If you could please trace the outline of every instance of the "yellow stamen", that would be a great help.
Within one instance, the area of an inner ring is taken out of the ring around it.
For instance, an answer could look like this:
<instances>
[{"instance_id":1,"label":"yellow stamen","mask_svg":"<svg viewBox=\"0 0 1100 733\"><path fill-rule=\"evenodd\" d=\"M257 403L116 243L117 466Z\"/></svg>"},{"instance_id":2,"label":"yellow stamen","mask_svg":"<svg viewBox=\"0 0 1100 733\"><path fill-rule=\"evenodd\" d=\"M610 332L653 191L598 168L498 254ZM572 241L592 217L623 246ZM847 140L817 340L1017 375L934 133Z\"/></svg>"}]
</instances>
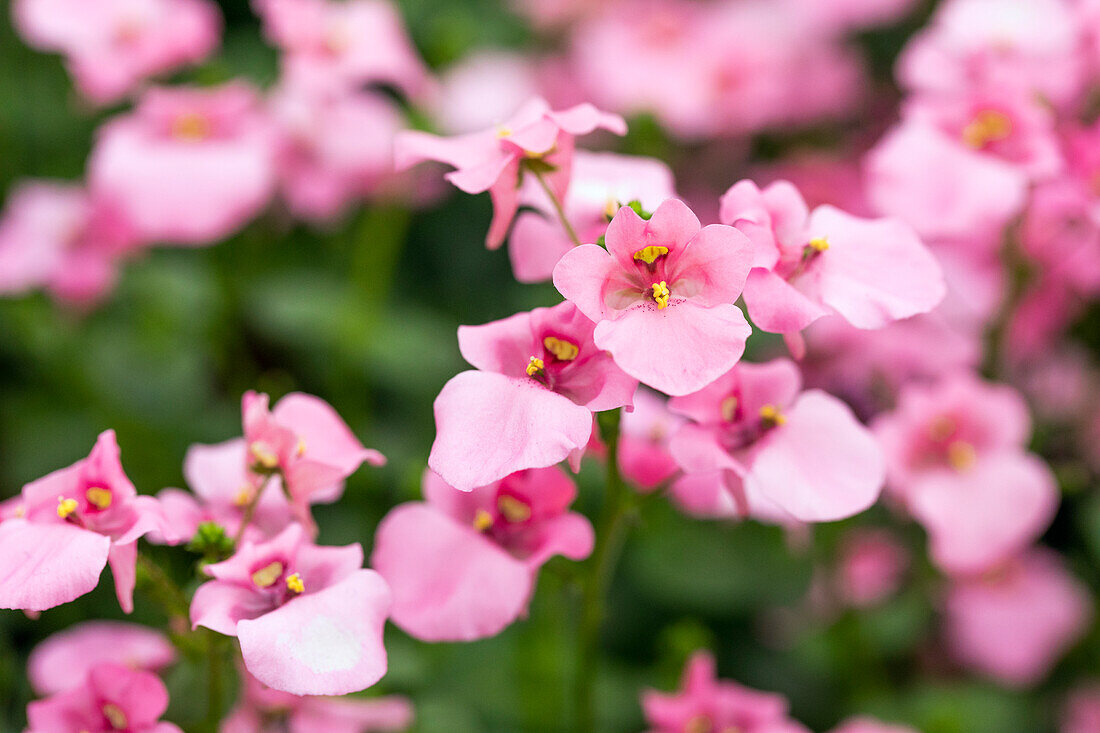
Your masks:
<instances>
[{"instance_id":1,"label":"yellow stamen","mask_svg":"<svg viewBox=\"0 0 1100 733\"><path fill-rule=\"evenodd\" d=\"M618 201L612 198L607 198L603 212L605 217L610 220L616 215L620 207Z\"/></svg>"},{"instance_id":2,"label":"yellow stamen","mask_svg":"<svg viewBox=\"0 0 1100 733\"><path fill-rule=\"evenodd\" d=\"M85 495L88 502L101 510L104 510L111 506L112 500L112 494L110 490L102 487L91 487L86 490Z\"/></svg>"},{"instance_id":3,"label":"yellow stamen","mask_svg":"<svg viewBox=\"0 0 1100 733\"><path fill-rule=\"evenodd\" d=\"M178 139L188 141L200 141L208 137L210 133L210 124L206 117L198 113L192 112L187 112L176 117L172 124L172 135Z\"/></svg>"},{"instance_id":4,"label":"yellow stamen","mask_svg":"<svg viewBox=\"0 0 1100 733\"><path fill-rule=\"evenodd\" d=\"M572 342L551 336L548 336L543 339L543 344L547 351L560 361L572 361L579 355L579 347Z\"/></svg>"},{"instance_id":5,"label":"yellow stamen","mask_svg":"<svg viewBox=\"0 0 1100 733\"><path fill-rule=\"evenodd\" d=\"M527 521L531 516L531 508L528 504L517 498L511 495L503 494L498 497L497 505L500 512L507 521L515 523Z\"/></svg>"},{"instance_id":6,"label":"yellow stamen","mask_svg":"<svg viewBox=\"0 0 1100 733\"><path fill-rule=\"evenodd\" d=\"M992 142L1003 140L1011 135L1013 127L1011 119L1003 113L991 110L979 112L970 123L962 130L961 137L964 143L973 149L980 149Z\"/></svg>"},{"instance_id":7,"label":"yellow stamen","mask_svg":"<svg viewBox=\"0 0 1100 733\"><path fill-rule=\"evenodd\" d=\"M972 467L977 460L977 452L973 445L964 441L954 441L947 447L947 456L949 464L957 471L964 471Z\"/></svg>"},{"instance_id":8,"label":"yellow stamen","mask_svg":"<svg viewBox=\"0 0 1100 733\"><path fill-rule=\"evenodd\" d=\"M304 592L304 584L299 574L295 573L286 578L286 584L289 591L296 594L300 594Z\"/></svg>"},{"instance_id":9,"label":"yellow stamen","mask_svg":"<svg viewBox=\"0 0 1100 733\"><path fill-rule=\"evenodd\" d=\"M256 465L264 469L272 470L278 467L279 461L277 454L266 444L260 441L257 441L250 444L249 451L253 457Z\"/></svg>"},{"instance_id":10,"label":"yellow stamen","mask_svg":"<svg viewBox=\"0 0 1100 733\"><path fill-rule=\"evenodd\" d=\"M667 307L671 293L665 281L660 281L662 282L652 285L652 291L653 297L657 305L658 309L663 309Z\"/></svg>"},{"instance_id":11,"label":"yellow stamen","mask_svg":"<svg viewBox=\"0 0 1100 733\"><path fill-rule=\"evenodd\" d=\"M956 432L956 423L954 419L946 415L940 415L933 419L928 428L928 435L931 440L937 442L941 442L946 440Z\"/></svg>"},{"instance_id":12,"label":"yellow stamen","mask_svg":"<svg viewBox=\"0 0 1100 733\"><path fill-rule=\"evenodd\" d=\"M474 528L479 532L483 532L489 529L492 525L494 520L491 514L487 511L483 509L480 509L476 512L473 524Z\"/></svg>"},{"instance_id":13,"label":"yellow stamen","mask_svg":"<svg viewBox=\"0 0 1100 733\"><path fill-rule=\"evenodd\" d=\"M120 708L112 703L107 703L102 706L101 710L104 716L109 722L114 729L120 731L125 730L129 727L127 717Z\"/></svg>"},{"instance_id":14,"label":"yellow stamen","mask_svg":"<svg viewBox=\"0 0 1100 733\"><path fill-rule=\"evenodd\" d=\"M497 137L501 139L512 135L512 131L509 127L505 126L499 126L496 131Z\"/></svg>"},{"instance_id":15,"label":"yellow stamen","mask_svg":"<svg viewBox=\"0 0 1100 733\"><path fill-rule=\"evenodd\" d=\"M296 448L296 456L301 457L306 451L306 444L303 438L299 437L298 442Z\"/></svg>"},{"instance_id":16,"label":"yellow stamen","mask_svg":"<svg viewBox=\"0 0 1100 733\"><path fill-rule=\"evenodd\" d=\"M735 420L737 408L739 404L739 400L736 396L730 395L723 400L720 405L720 409L723 420L727 422L731 422Z\"/></svg>"},{"instance_id":17,"label":"yellow stamen","mask_svg":"<svg viewBox=\"0 0 1100 733\"><path fill-rule=\"evenodd\" d=\"M782 413L778 407L772 404L766 404L760 408L759 415L764 422L776 426L784 425L787 421L787 417Z\"/></svg>"},{"instance_id":18,"label":"yellow stamen","mask_svg":"<svg viewBox=\"0 0 1100 733\"><path fill-rule=\"evenodd\" d=\"M823 252L829 249L830 245L826 237L818 237L810 240L807 246L811 249L817 252Z\"/></svg>"},{"instance_id":19,"label":"yellow stamen","mask_svg":"<svg viewBox=\"0 0 1100 733\"><path fill-rule=\"evenodd\" d=\"M66 519L78 509L78 503L75 499L58 496L58 501L57 514L61 519Z\"/></svg>"},{"instance_id":20,"label":"yellow stamen","mask_svg":"<svg viewBox=\"0 0 1100 733\"><path fill-rule=\"evenodd\" d=\"M259 587L264 588L269 587L275 583L285 570L284 565L278 561L274 561L266 566L254 572L251 577L253 583Z\"/></svg>"},{"instance_id":21,"label":"yellow stamen","mask_svg":"<svg viewBox=\"0 0 1100 733\"><path fill-rule=\"evenodd\" d=\"M668 255L669 251L668 247L662 246L650 245L634 252L633 257L634 260L643 262L648 265L652 265L658 258Z\"/></svg>"},{"instance_id":22,"label":"yellow stamen","mask_svg":"<svg viewBox=\"0 0 1100 733\"><path fill-rule=\"evenodd\" d=\"M543 360L537 357L533 356L530 358L529 363L526 368L526 374L529 376L534 377L543 373L545 368L545 364Z\"/></svg>"},{"instance_id":23,"label":"yellow stamen","mask_svg":"<svg viewBox=\"0 0 1100 733\"><path fill-rule=\"evenodd\" d=\"M241 487L235 496L233 502L235 506L242 508L246 506L251 502L253 494L252 491L252 487L246 485Z\"/></svg>"}]
</instances>

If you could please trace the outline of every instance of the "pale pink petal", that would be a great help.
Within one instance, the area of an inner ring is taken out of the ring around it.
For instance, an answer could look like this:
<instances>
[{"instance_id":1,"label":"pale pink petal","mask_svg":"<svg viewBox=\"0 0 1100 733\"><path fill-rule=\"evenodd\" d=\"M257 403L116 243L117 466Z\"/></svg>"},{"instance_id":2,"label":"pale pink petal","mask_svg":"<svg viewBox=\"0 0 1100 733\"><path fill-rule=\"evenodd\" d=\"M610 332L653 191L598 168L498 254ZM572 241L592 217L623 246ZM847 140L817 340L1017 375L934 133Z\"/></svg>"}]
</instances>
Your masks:
<instances>
[{"instance_id":1,"label":"pale pink petal","mask_svg":"<svg viewBox=\"0 0 1100 733\"><path fill-rule=\"evenodd\" d=\"M108 554L108 559L114 579L117 599L123 612L130 614L133 610L133 596L136 580L137 540L125 544L113 543Z\"/></svg>"},{"instance_id":2,"label":"pale pink petal","mask_svg":"<svg viewBox=\"0 0 1100 733\"><path fill-rule=\"evenodd\" d=\"M140 625L115 621L86 621L52 635L35 647L28 658L27 673L32 686L39 695L45 696L76 687L84 683L88 670L101 663L113 663L136 669L156 671L172 663L176 657L175 649L162 632Z\"/></svg>"},{"instance_id":3,"label":"pale pink petal","mask_svg":"<svg viewBox=\"0 0 1100 733\"><path fill-rule=\"evenodd\" d=\"M596 321L609 316L611 312L605 301L608 283L614 282L613 275L617 270L615 260L603 248L593 244L586 244L568 251L554 267L553 280L555 286L561 294L591 320Z\"/></svg>"},{"instance_id":4,"label":"pale pink petal","mask_svg":"<svg viewBox=\"0 0 1100 733\"><path fill-rule=\"evenodd\" d=\"M237 635L239 621L255 618L269 611L271 607L269 602L250 587L215 580L204 583L195 591L190 607L190 618L193 629L201 626L225 635L232 636Z\"/></svg>"},{"instance_id":5,"label":"pale pink petal","mask_svg":"<svg viewBox=\"0 0 1100 733\"><path fill-rule=\"evenodd\" d=\"M5 560L0 566L0 608L40 611L69 602L93 590L98 584L100 575L107 562L110 545L109 537L61 522L32 524L22 519L15 518L0 522L0 556Z\"/></svg>"},{"instance_id":6,"label":"pale pink petal","mask_svg":"<svg viewBox=\"0 0 1100 733\"><path fill-rule=\"evenodd\" d=\"M818 319L828 314L829 310L807 296L774 272L755 267L749 274L744 291L746 309L754 325L762 330L774 333L790 333L800 331Z\"/></svg>"}]
</instances>

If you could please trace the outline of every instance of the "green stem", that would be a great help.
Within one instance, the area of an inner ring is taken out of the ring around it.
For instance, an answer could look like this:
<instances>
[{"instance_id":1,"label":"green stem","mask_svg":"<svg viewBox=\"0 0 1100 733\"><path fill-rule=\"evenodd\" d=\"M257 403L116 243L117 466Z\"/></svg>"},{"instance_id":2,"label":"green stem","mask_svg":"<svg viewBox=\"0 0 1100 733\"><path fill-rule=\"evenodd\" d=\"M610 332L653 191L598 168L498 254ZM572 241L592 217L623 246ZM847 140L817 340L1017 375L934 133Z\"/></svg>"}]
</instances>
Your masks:
<instances>
[{"instance_id":1,"label":"green stem","mask_svg":"<svg viewBox=\"0 0 1100 733\"><path fill-rule=\"evenodd\" d=\"M607 449L606 466L606 492L596 531L596 544L588 565L588 573L584 579L581 616L578 637L578 668L576 682L577 730L587 732L598 730L595 698L600 630L605 616L605 594L626 537L630 504L630 495L620 473L617 459L621 412L614 410L597 414L602 437Z\"/></svg>"},{"instance_id":2,"label":"green stem","mask_svg":"<svg viewBox=\"0 0 1100 733\"><path fill-rule=\"evenodd\" d=\"M545 178L542 172L532 167L530 170L536 178L549 199L564 230L569 238L575 246L580 246L582 243L577 233L567 218L562 203L556 195Z\"/></svg>"},{"instance_id":3,"label":"green stem","mask_svg":"<svg viewBox=\"0 0 1100 733\"><path fill-rule=\"evenodd\" d=\"M223 702L223 665L224 667L222 636L211 631L208 635L207 653L208 669L208 694L206 724L211 732L216 731L222 714Z\"/></svg>"},{"instance_id":4,"label":"green stem","mask_svg":"<svg viewBox=\"0 0 1100 733\"><path fill-rule=\"evenodd\" d=\"M141 576L148 584L148 590L150 594L162 607L169 616L187 619L189 615L189 602L187 596L159 565L143 554L137 553L137 564L141 571Z\"/></svg>"},{"instance_id":5,"label":"green stem","mask_svg":"<svg viewBox=\"0 0 1100 733\"><path fill-rule=\"evenodd\" d=\"M267 476L245 507L238 529L234 536L233 541L234 547L238 547L247 528L250 524L254 516L259 500L275 474L274 473Z\"/></svg>"}]
</instances>

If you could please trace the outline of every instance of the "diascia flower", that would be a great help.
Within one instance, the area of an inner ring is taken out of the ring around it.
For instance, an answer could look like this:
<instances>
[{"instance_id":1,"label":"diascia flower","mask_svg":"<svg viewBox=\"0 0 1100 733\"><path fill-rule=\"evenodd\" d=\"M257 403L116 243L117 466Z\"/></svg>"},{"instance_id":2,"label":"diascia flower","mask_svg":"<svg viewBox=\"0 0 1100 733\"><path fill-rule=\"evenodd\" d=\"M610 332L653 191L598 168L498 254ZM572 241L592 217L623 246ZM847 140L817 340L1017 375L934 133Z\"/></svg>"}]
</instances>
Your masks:
<instances>
[{"instance_id":1,"label":"diascia flower","mask_svg":"<svg viewBox=\"0 0 1100 733\"><path fill-rule=\"evenodd\" d=\"M618 449L618 461L622 475L643 491L652 491L671 478L679 471L679 467L669 451L669 440L687 420L669 411L666 401L647 390L639 389L634 398L634 411L623 414L621 420L621 432Z\"/></svg>"},{"instance_id":2,"label":"diascia flower","mask_svg":"<svg viewBox=\"0 0 1100 733\"><path fill-rule=\"evenodd\" d=\"M245 541L235 555L223 562L205 566L204 572L214 579L200 586L191 602L191 620L194 627L202 626L226 635L238 637L246 669L261 682L275 689L300 695L339 695L364 689L378 681L386 672L386 656L381 634L392 600L386 583L376 572L362 568L363 554L360 544L327 548L309 543L304 528L294 523L270 541L255 543Z\"/></svg>"},{"instance_id":3,"label":"diascia flower","mask_svg":"<svg viewBox=\"0 0 1100 733\"><path fill-rule=\"evenodd\" d=\"M707 516L752 516L781 521L821 522L840 519L867 509L877 499L884 480L885 469L881 452L872 436L841 401L817 389L800 392L801 380L797 367L788 360L777 360L762 364L741 364L699 392L670 400L670 409L695 421L683 427L671 440L671 451L686 473L673 487L674 497L689 511Z\"/></svg>"},{"instance_id":4,"label":"diascia flower","mask_svg":"<svg viewBox=\"0 0 1100 733\"><path fill-rule=\"evenodd\" d=\"M641 698L650 733L701 733L735 731L746 733L808 733L808 729L788 716L788 703L781 695L749 689L731 681L717 679L715 660L708 652L697 652L688 661L683 673L680 692L675 694L647 691Z\"/></svg>"},{"instance_id":5,"label":"diascia flower","mask_svg":"<svg viewBox=\"0 0 1100 733\"><path fill-rule=\"evenodd\" d=\"M100 0L94 4L78 0L19 0L13 4L13 19L16 28L29 44L41 50L61 53L79 91L95 103L108 105L134 90L144 79L203 59L217 46L222 23L216 3L205 0Z\"/></svg>"},{"instance_id":6,"label":"diascia flower","mask_svg":"<svg viewBox=\"0 0 1100 733\"><path fill-rule=\"evenodd\" d=\"M0 571L0 608L40 611L68 602L95 589L104 566L110 563L119 604L126 613L132 611L138 538L163 525L161 510L153 496L139 496L122 469L114 430L103 431L88 457L24 486L15 516L0 522L0 555L5 559Z\"/></svg>"},{"instance_id":7,"label":"diascia flower","mask_svg":"<svg viewBox=\"0 0 1100 733\"><path fill-rule=\"evenodd\" d=\"M621 369L645 384L668 394L681 395L696 391L729 370L741 357L750 329L740 309L733 304L740 294L751 264L752 248L745 236L731 227L714 224L703 228L685 203L672 198L661 204L647 221L629 207L620 208L606 230L606 250L598 245L583 245L568 252L554 269L554 283L563 296L597 324L594 333L595 346L610 352Z\"/></svg>"},{"instance_id":8,"label":"diascia flower","mask_svg":"<svg viewBox=\"0 0 1100 733\"><path fill-rule=\"evenodd\" d=\"M429 470L422 483L426 502L412 502L396 507L379 525L371 563L391 586L394 598L392 621L408 633L426 641L466 641L495 635L526 611L540 567L555 554L581 561L591 553L595 537L587 518L567 510L577 494L575 485L560 468L552 467L522 471L469 492L458 491Z\"/></svg>"},{"instance_id":9,"label":"diascia flower","mask_svg":"<svg viewBox=\"0 0 1100 733\"><path fill-rule=\"evenodd\" d=\"M946 289L939 266L910 227L898 220L857 218L826 204L810 212L801 195L789 182L775 182L762 191L746 179L732 186L722 198L720 218L747 234L754 244L753 268L745 284L744 300L753 324L765 331L789 335L797 356L801 351L799 332L818 319L835 312L857 328L878 329L891 322L931 310L943 299Z\"/></svg>"},{"instance_id":10,"label":"diascia flower","mask_svg":"<svg viewBox=\"0 0 1100 733\"><path fill-rule=\"evenodd\" d=\"M418 131L405 131L397 136L394 153L396 166L400 170L426 160L443 162L457 169L446 174L447 180L466 193L474 194L489 191L493 202L494 212L485 245L493 250L503 243L520 203L519 189L524 171L537 170L558 201L564 200L570 180L575 137L603 129L622 135L627 131L625 123L620 116L601 112L589 104L581 104L562 111L553 111L543 99L534 99L527 103L508 120L495 128L473 133L445 138Z\"/></svg>"},{"instance_id":11,"label":"diascia flower","mask_svg":"<svg viewBox=\"0 0 1100 733\"><path fill-rule=\"evenodd\" d=\"M28 660L27 675L35 691L41 695L50 695L81 686L93 668L103 664L122 665L129 668L156 672L174 662L176 657L175 649L164 634L153 629L135 624L113 621L86 621L52 635L33 649Z\"/></svg>"},{"instance_id":12,"label":"diascia flower","mask_svg":"<svg viewBox=\"0 0 1100 733\"><path fill-rule=\"evenodd\" d=\"M515 471L550 466L584 450L592 433L593 413L629 405L638 382L622 371L593 341L594 324L569 302L550 308L541 308L483 325L459 327L459 346L464 358L478 369L458 374L445 384L434 404L437 435L429 456L428 465L451 485L465 491L500 480Z\"/></svg>"},{"instance_id":13,"label":"diascia flower","mask_svg":"<svg viewBox=\"0 0 1100 733\"><path fill-rule=\"evenodd\" d=\"M242 672L243 681L240 699L236 707L221 724L218 733L283 733L288 730L297 733L364 733L406 730L412 722L413 712L410 703L404 698L397 696L373 698L338 698L322 696L299 696L266 687L246 672Z\"/></svg>"},{"instance_id":14,"label":"diascia flower","mask_svg":"<svg viewBox=\"0 0 1100 733\"><path fill-rule=\"evenodd\" d=\"M167 709L169 701L167 689L156 675L144 670L136 670L120 664L101 664L90 670L85 681L79 687L58 693L46 699L31 703L27 709L29 728L28 733L109 733L120 731L131 733L183 733L174 724L158 721Z\"/></svg>"},{"instance_id":15,"label":"diascia flower","mask_svg":"<svg viewBox=\"0 0 1100 733\"><path fill-rule=\"evenodd\" d=\"M229 236L261 211L275 190L276 134L261 108L257 91L242 81L209 88L181 87L151 89L144 94L133 111L108 121L99 131L89 161L89 183L92 193L117 206L132 224L142 241L193 246L207 245Z\"/></svg>"}]
</instances>

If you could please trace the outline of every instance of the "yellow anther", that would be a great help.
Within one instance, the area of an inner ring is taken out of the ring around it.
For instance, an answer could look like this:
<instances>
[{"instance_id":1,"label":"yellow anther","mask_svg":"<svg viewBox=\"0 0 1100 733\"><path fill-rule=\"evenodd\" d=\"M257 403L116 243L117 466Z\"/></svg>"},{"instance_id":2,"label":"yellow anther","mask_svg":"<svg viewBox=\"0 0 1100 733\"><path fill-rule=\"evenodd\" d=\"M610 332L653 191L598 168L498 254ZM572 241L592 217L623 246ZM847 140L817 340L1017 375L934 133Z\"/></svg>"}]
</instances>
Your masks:
<instances>
[{"instance_id":1,"label":"yellow anther","mask_svg":"<svg viewBox=\"0 0 1100 733\"><path fill-rule=\"evenodd\" d=\"M545 368L545 364L543 360L537 357L533 356L530 358L529 363L526 368L526 374L529 376L534 377L543 373Z\"/></svg>"},{"instance_id":2,"label":"yellow anther","mask_svg":"<svg viewBox=\"0 0 1100 733\"><path fill-rule=\"evenodd\" d=\"M733 395L730 395L721 402L720 407L721 415L724 421L729 422L733 422L735 419L739 401L737 397Z\"/></svg>"},{"instance_id":3,"label":"yellow anther","mask_svg":"<svg viewBox=\"0 0 1100 733\"><path fill-rule=\"evenodd\" d=\"M620 208L619 202L613 198L607 198L603 212L605 217L610 220L614 218Z\"/></svg>"},{"instance_id":4,"label":"yellow anther","mask_svg":"<svg viewBox=\"0 0 1100 733\"><path fill-rule=\"evenodd\" d=\"M778 407L772 404L766 404L760 408L759 415L763 421L774 426L779 426L784 425L787 421L786 416L782 413Z\"/></svg>"},{"instance_id":5,"label":"yellow anther","mask_svg":"<svg viewBox=\"0 0 1100 733\"><path fill-rule=\"evenodd\" d=\"M128 721L126 716L120 708L112 703L107 703L102 706L101 710L104 716L109 722L113 729L121 731L128 729Z\"/></svg>"},{"instance_id":6,"label":"yellow anther","mask_svg":"<svg viewBox=\"0 0 1100 733\"><path fill-rule=\"evenodd\" d=\"M88 502L102 511L110 507L112 502L112 494L110 490L102 487L90 487L85 492L85 496Z\"/></svg>"},{"instance_id":7,"label":"yellow anther","mask_svg":"<svg viewBox=\"0 0 1100 733\"><path fill-rule=\"evenodd\" d=\"M668 255L669 251L668 247L662 246L650 245L634 252L632 256L635 261L641 261L648 265L654 264L660 257Z\"/></svg>"},{"instance_id":8,"label":"yellow anther","mask_svg":"<svg viewBox=\"0 0 1100 733\"><path fill-rule=\"evenodd\" d=\"M981 149L990 143L1006 139L1011 135L1013 127L1011 119L1003 113L991 110L979 112L970 123L962 130L961 137L964 143L973 149Z\"/></svg>"},{"instance_id":9,"label":"yellow anther","mask_svg":"<svg viewBox=\"0 0 1100 733\"><path fill-rule=\"evenodd\" d=\"M663 309L668 306L669 299L671 294L669 289L665 281L660 282L652 285L652 294L654 299L657 304L658 309Z\"/></svg>"},{"instance_id":10,"label":"yellow anther","mask_svg":"<svg viewBox=\"0 0 1100 733\"><path fill-rule=\"evenodd\" d=\"M78 503L75 499L62 497L58 496L58 500L57 515L64 520L76 511L78 507Z\"/></svg>"},{"instance_id":11,"label":"yellow anther","mask_svg":"<svg viewBox=\"0 0 1100 733\"><path fill-rule=\"evenodd\" d=\"M306 444L303 438L299 437L298 442L296 448L296 456L301 457L306 451Z\"/></svg>"},{"instance_id":12,"label":"yellow anther","mask_svg":"<svg viewBox=\"0 0 1100 733\"><path fill-rule=\"evenodd\" d=\"M278 561L274 561L266 566L254 572L251 577L254 584L259 587L264 588L269 587L275 583L285 570L284 565Z\"/></svg>"},{"instance_id":13,"label":"yellow anther","mask_svg":"<svg viewBox=\"0 0 1100 733\"><path fill-rule=\"evenodd\" d=\"M956 422L952 417L945 415L941 415L934 418L928 426L928 435L931 440L935 442L941 442L946 440L954 434L956 430Z\"/></svg>"},{"instance_id":14,"label":"yellow anther","mask_svg":"<svg viewBox=\"0 0 1100 733\"><path fill-rule=\"evenodd\" d=\"M572 342L551 336L548 336L543 339L543 344L546 350L550 353L557 359L561 361L572 361L579 355L579 347Z\"/></svg>"},{"instance_id":15,"label":"yellow anther","mask_svg":"<svg viewBox=\"0 0 1100 733\"><path fill-rule=\"evenodd\" d=\"M252 487L246 485L241 487L235 496L233 502L235 506L242 508L248 505L252 501L253 493Z\"/></svg>"},{"instance_id":16,"label":"yellow anther","mask_svg":"<svg viewBox=\"0 0 1100 733\"><path fill-rule=\"evenodd\" d=\"M505 126L499 126L496 131L496 136L501 139L511 136L513 131L509 127Z\"/></svg>"},{"instance_id":17,"label":"yellow anther","mask_svg":"<svg viewBox=\"0 0 1100 733\"><path fill-rule=\"evenodd\" d=\"M172 135L178 139L188 141L200 141L208 137L210 133L210 124L206 117L194 112L187 112L176 117L172 124Z\"/></svg>"},{"instance_id":18,"label":"yellow anther","mask_svg":"<svg viewBox=\"0 0 1100 733\"><path fill-rule=\"evenodd\" d=\"M490 513L484 509L478 509L475 515L473 525L476 530L480 532L484 532L490 528L494 522L493 517Z\"/></svg>"},{"instance_id":19,"label":"yellow anther","mask_svg":"<svg viewBox=\"0 0 1100 733\"><path fill-rule=\"evenodd\" d=\"M709 717L705 715L698 715L691 718L684 727L684 733L710 733L713 729L713 724Z\"/></svg>"},{"instance_id":20,"label":"yellow anther","mask_svg":"<svg viewBox=\"0 0 1100 733\"><path fill-rule=\"evenodd\" d=\"M289 591L296 594L300 594L304 592L304 584L299 574L295 573L286 578L286 584Z\"/></svg>"},{"instance_id":21,"label":"yellow anther","mask_svg":"<svg viewBox=\"0 0 1100 733\"><path fill-rule=\"evenodd\" d=\"M530 505L511 495L503 494L498 497L497 505L501 514L507 521L515 523L523 522L527 520L531 517L531 509Z\"/></svg>"},{"instance_id":22,"label":"yellow anther","mask_svg":"<svg viewBox=\"0 0 1100 733\"><path fill-rule=\"evenodd\" d=\"M823 252L829 249L830 245L826 237L818 237L810 240L807 246L815 252Z\"/></svg>"},{"instance_id":23,"label":"yellow anther","mask_svg":"<svg viewBox=\"0 0 1100 733\"><path fill-rule=\"evenodd\" d=\"M279 461L277 454L266 444L260 441L255 441L249 445L249 450L254 460L255 464L264 469L272 470L278 467Z\"/></svg>"},{"instance_id":24,"label":"yellow anther","mask_svg":"<svg viewBox=\"0 0 1100 733\"><path fill-rule=\"evenodd\" d=\"M977 462L977 452L973 445L964 441L955 441L950 443L947 449L947 458L950 465L957 471L964 471L972 467Z\"/></svg>"}]
</instances>

